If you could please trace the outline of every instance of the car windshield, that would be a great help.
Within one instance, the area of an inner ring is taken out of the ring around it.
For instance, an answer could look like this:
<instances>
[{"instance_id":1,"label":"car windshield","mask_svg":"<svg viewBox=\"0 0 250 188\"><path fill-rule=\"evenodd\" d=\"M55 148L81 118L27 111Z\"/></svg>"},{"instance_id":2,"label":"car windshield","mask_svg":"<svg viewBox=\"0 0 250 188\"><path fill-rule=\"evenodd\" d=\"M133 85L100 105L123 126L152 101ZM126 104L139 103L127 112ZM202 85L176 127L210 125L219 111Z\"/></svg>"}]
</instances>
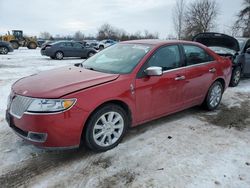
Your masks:
<instances>
[{"instance_id":1,"label":"car windshield","mask_svg":"<svg viewBox=\"0 0 250 188\"><path fill-rule=\"evenodd\" d=\"M244 45L245 41L246 40L241 39L237 39L239 43L240 47L241 51Z\"/></svg>"},{"instance_id":2,"label":"car windshield","mask_svg":"<svg viewBox=\"0 0 250 188\"><path fill-rule=\"evenodd\" d=\"M210 46L212 47L208 47L216 53L219 54L230 54L234 55L236 52L234 50L226 48L215 46Z\"/></svg>"},{"instance_id":3,"label":"car windshield","mask_svg":"<svg viewBox=\"0 0 250 188\"><path fill-rule=\"evenodd\" d=\"M125 74L130 73L145 55L150 51L151 47L151 46L147 45L137 44L117 44L110 47L109 47L83 62L83 65L85 68L101 72L117 74Z\"/></svg>"}]
</instances>

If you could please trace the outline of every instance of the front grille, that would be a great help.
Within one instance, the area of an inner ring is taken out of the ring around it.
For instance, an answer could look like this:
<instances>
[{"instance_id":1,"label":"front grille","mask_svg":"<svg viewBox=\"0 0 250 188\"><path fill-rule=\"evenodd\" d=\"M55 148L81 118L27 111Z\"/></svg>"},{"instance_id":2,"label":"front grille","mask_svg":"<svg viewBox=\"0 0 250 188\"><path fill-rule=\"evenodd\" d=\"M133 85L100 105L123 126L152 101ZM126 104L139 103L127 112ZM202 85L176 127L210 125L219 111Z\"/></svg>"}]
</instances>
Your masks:
<instances>
[{"instance_id":1,"label":"front grille","mask_svg":"<svg viewBox=\"0 0 250 188\"><path fill-rule=\"evenodd\" d=\"M12 115L18 118L21 118L24 113L27 109L33 100L32 98L22 96L18 95L16 95L12 101L11 103L10 110L11 115Z\"/></svg>"}]
</instances>

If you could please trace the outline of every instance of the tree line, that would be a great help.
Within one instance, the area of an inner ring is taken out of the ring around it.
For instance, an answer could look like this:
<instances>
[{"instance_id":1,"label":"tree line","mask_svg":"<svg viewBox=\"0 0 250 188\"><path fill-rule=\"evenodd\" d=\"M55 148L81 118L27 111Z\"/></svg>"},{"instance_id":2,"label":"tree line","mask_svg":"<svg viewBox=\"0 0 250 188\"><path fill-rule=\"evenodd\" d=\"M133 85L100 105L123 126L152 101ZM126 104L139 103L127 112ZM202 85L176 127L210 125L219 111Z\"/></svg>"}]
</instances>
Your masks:
<instances>
[{"instance_id":1,"label":"tree line","mask_svg":"<svg viewBox=\"0 0 250 188\"><path fill-rule=\"evenodd\" d=\"M197 0L189 3L185 0L176 0L176 3L172 11L173 17L173 24L176 36L167 37L172 39L176 38L189 40L195 35L202 32L210 32L216 30L216 23L218 15L220 10L218 5L215 0ZM107 39L111 39L119 41L131 40L142 39L158 39L160 34L156 33L151 33L147 30L142 31L138 31L134 33L128 33L123 29L115 27L107 23L106 23L101 26L97 29L97 34L92 36L85 36L83 32L79 31L75 32L73 35L61 36L57 35L53 36L48 32L42 32L39 37L45 39L62 39L73 40L95 39L100 40ZM250 0L242 0L242 8L236 16L235 20L231 26L229 26L231 32L230 35L237 36L250 37Z\"/></svg>"},{"instance_id":2,"label":"tree line","mask_svg":"<svg viewBox=\"0 0 250 188\"><path fill-rule=\"evenodd\" d=\"M173 13L173 23L176 34L177 39L190 39L197 34L203 32L210 32L216 30L216 25L217 17L220 11L218 5L215 0L199 0L189 3L184 0L176 0L176 3L172 13ZM231 35L236 36L250 37L250 0L243 0L242 5L242 10L240 10L236 17L236 19L231 26L229 26L231 31Z\"/></svg>"},{"instance_id":3,"label":"tree line","mask_svg":"<svg viewBox=\"0 0 250 188\"><path fill-rule=\"evenodd\" d=\"M39 36L39 38L45 39L48 40L59 39L74 40L78 40L76 41L91 39L89 40L98 39L96 40L112 39L118 41L134 40L141 39L157 39L159 38L159 34L157 33L151 33L147 30L142 31L144 32L138 31L134 33L129 33L127 32L123 29L117 28L107 23L105 23L99 28L98 29L97 34L94 36L88 35L90 36L85 36L83 32L79 31L76 32L72 35L62 36L58 36L60 35L53 36L48 32L41 32Z\"/></svg>"}]
</instances>

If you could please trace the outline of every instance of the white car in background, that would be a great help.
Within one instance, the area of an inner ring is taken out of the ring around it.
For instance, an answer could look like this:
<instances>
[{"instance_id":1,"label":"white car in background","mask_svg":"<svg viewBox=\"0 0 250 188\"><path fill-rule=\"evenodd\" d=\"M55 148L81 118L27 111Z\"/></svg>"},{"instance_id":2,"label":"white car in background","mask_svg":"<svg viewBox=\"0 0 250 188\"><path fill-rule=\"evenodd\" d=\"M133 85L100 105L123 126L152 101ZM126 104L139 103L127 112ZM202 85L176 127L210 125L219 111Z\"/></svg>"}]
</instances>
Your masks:
<instances>
[{"instance_id":1,"label":"white car in background","mask_svg":"<svg viewBox=\"0 0 250 188\"><path fill-rule=\"evenodd\" d=\"M104 48L108 47L117 43L116 41L109 39L105 39L107 40L103 40L99 42L98 47L99 50L103 50Z\"/></svg>"}]
</instances>

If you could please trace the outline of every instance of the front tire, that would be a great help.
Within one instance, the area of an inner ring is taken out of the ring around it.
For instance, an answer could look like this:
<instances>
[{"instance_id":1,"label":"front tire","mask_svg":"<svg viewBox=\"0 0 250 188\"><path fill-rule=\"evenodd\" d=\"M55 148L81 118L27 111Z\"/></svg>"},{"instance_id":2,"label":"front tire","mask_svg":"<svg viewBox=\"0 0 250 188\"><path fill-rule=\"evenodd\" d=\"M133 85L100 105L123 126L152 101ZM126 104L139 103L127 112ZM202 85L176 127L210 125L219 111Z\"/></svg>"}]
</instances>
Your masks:
<instances>
[{"instance_id":1,"label":"front tire","mask_svg":"<svg viewBox=\"0 0 250 188\"><path fill-rule=\"evenodd\" d=\"M219 105L220 104L223 92L223 87L221 83L222 82L216 81L210 86L212 87L210 87L205 100L204 103L204 105L207 110L211 110L211 111L216 109Z\"/></svg>"},{"instance_id":2,"label":"front tire","mask_svg":"<svg viewBox=\"0 0 250 188\"><path fill-rule=\"evenodd\" d=\"M62 60L64 56L63 52L59 51L55 53L55 58L59 60Z\"/></svg>"},{"instance_id":3,"label":"front tire","mask_svg":"<svg viewBox=\"0 0 250 188\"><path fill-rule=\"evenodd\" d=\"M97 110L90 118L86 125L85 134L85 142L88 147L92 150L97 151L106 151L113 148L117 146L122 139L125 133L129 123L127 114L124 110L124 109L117 105L113 104L108 104Z\"/></svg>"},{"instance_id":4,"label":"front tire","mask_svg":"<svg viewBox=\"0 0 250 188\"><path fill-rule=\"evenodd\" d=\"M242 67L238 66L237 67L233 69L231 78L229 86L234 87L235 87L239 84L241 76L241 68Z\"/></svg>"},{"instance_id":5,"label":"front tire","mask_svg":"<svg viewBox=\"0 0 250 188\"><path fill-rule=\"evenodd\" d=\"M7 52L9 52L7 47L0 47L0 54L4 54L5 55L9 53Z\"/></svg>"}]
</instances>

